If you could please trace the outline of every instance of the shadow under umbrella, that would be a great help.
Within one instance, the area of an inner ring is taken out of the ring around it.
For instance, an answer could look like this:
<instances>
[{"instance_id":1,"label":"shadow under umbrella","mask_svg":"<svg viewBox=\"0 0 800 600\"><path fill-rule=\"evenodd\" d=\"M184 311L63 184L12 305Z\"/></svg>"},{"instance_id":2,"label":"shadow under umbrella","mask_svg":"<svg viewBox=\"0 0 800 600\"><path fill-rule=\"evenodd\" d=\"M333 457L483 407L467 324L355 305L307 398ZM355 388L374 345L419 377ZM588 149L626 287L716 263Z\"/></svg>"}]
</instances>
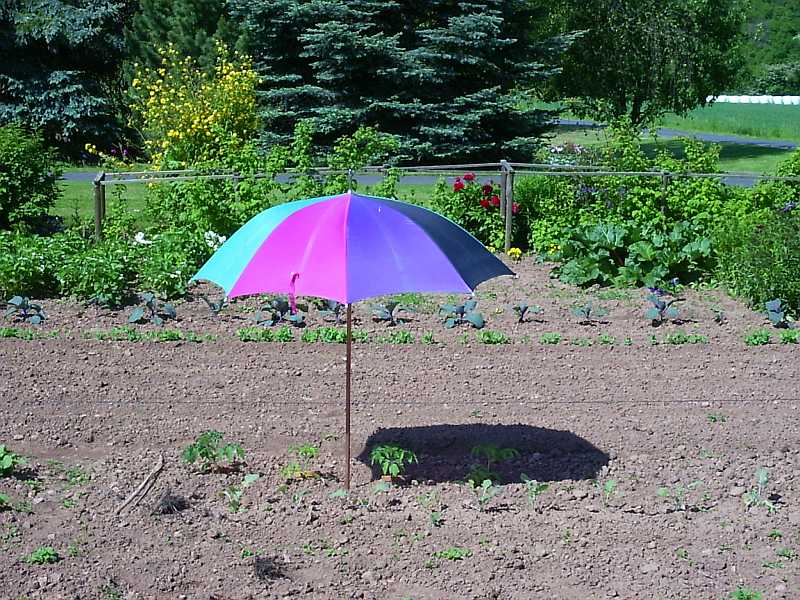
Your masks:
<instances>
[{"instance_id":1,"label":"shadow under umbrella","mask_svg":"<svg viewBox=\"0 0 800 600\"><path fill-rule=\"evenodd\" d=\"M383 445L396 445L414 452L419 462L407 465L404 474L405 479L432 483L464 481L475 466L484 467L499 476L499 483L520 483L523 472L529 479L545 482L551 481L595 479L602 467L609 463L609 455L572 432L518 424L507 425L471 423L385 428L379 429L368 438L365 447L357 458L372 470L373 479L379 479L382 473L378 464L372 465L370 455L373 448ZM491 460L488 455L494 450L514 449L506 459Z\"/></svg>"}]
</instances>

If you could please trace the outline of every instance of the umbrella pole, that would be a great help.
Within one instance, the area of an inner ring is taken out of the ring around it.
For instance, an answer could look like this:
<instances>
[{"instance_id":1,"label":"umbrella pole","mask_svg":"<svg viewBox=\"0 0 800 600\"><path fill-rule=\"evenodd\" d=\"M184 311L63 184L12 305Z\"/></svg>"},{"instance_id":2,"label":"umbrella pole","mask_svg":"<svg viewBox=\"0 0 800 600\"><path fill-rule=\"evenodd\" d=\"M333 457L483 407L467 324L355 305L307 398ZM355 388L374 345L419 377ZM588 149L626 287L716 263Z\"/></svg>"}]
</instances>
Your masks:
<instances>
[{"instance_id":1,"label":"umbrella pole","mask_svg":"<svg viewBox=\"0 0 800 600\"><path fill-rule=\"evenodd\" d=\"M345 424L345 453L346 457L345 468L345 486L348 491L350 487L351 437L350 426L351 388L352 337L352 329L351 306L348 302L346 312L347 325L346 334L346 401Z\"/></svg>"}]
</instances>

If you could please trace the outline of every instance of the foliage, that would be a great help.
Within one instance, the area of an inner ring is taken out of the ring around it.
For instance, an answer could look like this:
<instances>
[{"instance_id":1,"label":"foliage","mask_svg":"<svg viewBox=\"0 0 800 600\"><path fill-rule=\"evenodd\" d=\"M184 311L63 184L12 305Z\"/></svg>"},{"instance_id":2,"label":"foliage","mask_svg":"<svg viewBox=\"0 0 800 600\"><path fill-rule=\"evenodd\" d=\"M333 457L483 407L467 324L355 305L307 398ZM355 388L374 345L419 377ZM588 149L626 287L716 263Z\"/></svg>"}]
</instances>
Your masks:
<instances>
[{"instance_id":1,"label":"foliage","mask_svg":"<svg viewBox=\"0 0 800 600\"><path fill-rule=\"evenodd\" d=\"M682 331L675 331L664 336L663 343L672 345L695 344L708 344L708 337L701 334L687 334Z\"/></svg>"},{"instance_id":2,"label":"foliage","mask_svg":"<svg viewBox=\"0 0 800 600\"><path fill-rule=\"evenodd\" d=\"M500 476L495 472L482 465L477 464L473 464L470 468L465 477L465 482L477 485L486 480L494 482L500 481Z\"/></svg>"},{"instance_id":3,"label":"foliage","mask_svg":"<svg viewBox=\"0 0 800 600\"><path fill-rule=\"evenodd\" d=\"M762 593L745 587L740 586L734 591L729 594L729 598L732 600L762 600L763 596Z\"/></svg>"},{"instance_id":4,"label":"foliage","mask_svg":"<svg viewBox=\"0 0 800 600\"><path fill-rule=\"evenodd\" d=\"M780 299L774 299L765 303L765 308L769 319L773 326L780 329L784 329L791 328L792 324L792 319L788 318Z\"/></svg>"},{"instance_id":5,"label":"foliage","mask_svg":"<svg viewBox=\"0 0 800 600\"><path fill-rule=\"evenodd\" d=\"M479 457L483 456L486 460L487 469L491 469L493 463L500 462L504 462L521 456L519 450L512 448L501 448L491 444L481 444L473 447L470 452L471 456Z\"/></svg>"},{"instance_id":6,"label":"foliage","mask_svg":"<svg viewBox=\"0 0 800 600\"><path fill-rule=\"evenodd\" d=\"M752 346L765 345L771 343L771 333L767 330L763 329L759 329L751 332L745 335L744 340L745 344Z\"/></svg>"},{"instance_id":7,"label":"foliage","mask_svg":"<svg viewBox=\"0 0 800 600\"><path fill-rule=\"evenodd\" d=\"M303 315L297 312L297 307L293 308L289 301L282 298L277 298L271 300L261 307L253 316L253 321L258 325L273 326L282 323L288 323L296 327L301 327L305 326L305 320Z\"/></svg>"},{"instance_id":8,"label":"foliage","mask_svg":"<svg viewBox=\"0 0 800 600\"><path fill-rule=\"evenodd\" d=\"M472 556L472 551L468 549L459 547L453 547L432 553L434 558L455 561L461 560Z\"/></svg>"},{"instance_id":9,"label":"foliage","mask_svg":"<svg viewBox=\"0 0 800 600\"><path fill-rule=\"evenodd\" d=\"M604 506L608 506L611 498L616 494L618 485L616 480L612 479L608 479L603 482L597 481L596 484L600 492L602 501Z\"/></svg>"},{"instance_id":10,"label":"foliage","mask_svg":"<svg viewBox=\"0 0 800 600\"><path fill-rule=\"evenodd\" d=\"M399 302L395 301L390 301L383 304L378 304L373 306L372 311L372 316L373 320L387 322L388 325L393 326L404 321L405 320L397 315L400 312L411 310L404 306Z\"/></svg>"},{"instance_id":11,"label":"foliage","mask_svg":"<svg viewBox=\"0 0 800 600\"><path fill-rule=\"evenodd\" d=\"M737 219L722 222L712 236L714 251L717 263L715 274L720 281L724 282L732 293L743 298L753 307L760 306L773 299L780 299L785 307L800 311L800 237L796 234L800 226L800 209L789 209L783 212L783 208L770 211L756 210Z\"/></svg>"},{"instance_id":12,"label":"foliage","mask_svg":"<svg viewBox=\"0 0 800 600\"><path fill-rule=\"evenodd\" d=\"M205 295L200 295L200 297L208 307L212 315L218 316L221 312L228 304L226 295L224 296L218 301L211 300Z\"/></svg>"},{"instance_id":13,"label":"foliage","mask_svg":"<svg viewBox=\"0 0 800 600\"><path fill-rule=\"evenodd\" d=\"M319 456L319 447L309 443L305 443L288 448L289 452L295 455L299 458L307 463Z\"/></svg>"},{"instance_id":14,"label":"foliage","mask_svg":"<svg viewBox=\"0 0 800 600\"><path fill-rule=\"evenodd\" d=\"M778 509L766 494L766 488L769 482L769 474L767 470L763 468L759 468L756 472L756 487L750 490L744 494L743 499L746 508L749 509L753 507L762 507L766 508L768 513L773 513Z\"/></svg>"},{"instance_id":15,"label":"foliage","mask_svg":"<svg viewBox=\"0 0 800 600\"><path fill-rule=\"evenodd\" d=\"M493 252L503 248L505 243L505 217L500 211L500 189L491 182L478 183L475 173L467 173L456 179L452 187L441 178L437 184L432 200L431 208L459 225L471 234Z\"/></svg>"},{"instance_id":16,"label":"foliage","mask_svg":"<svg viewBox=\"0 0 800 600\"><path fill-rule=\"evenodd\" d=\"M411 160L450 161L489 155L528 158L535 136L545 128L543 111L521 109L516 92L552 74L551 57L559 52L563 38L531 40L531 33L544 16L538 8L515 0L461 4L440 0L422 3L363 2L343 4L337 1L302 2L283 0L267 4L245 0L230 0L227 4L232 16L241 22L244 35L263 76L263 144L269 146L285 143L298 120L315 119L324 145L366 123L398 138L400 155Z\"/></svg>"},{"instance_id":17,"label":"foliage","mask_svg":"<svg viewBox=\"0 0 800 600\"><path fill-rule=\"evenodd\" d=\"M562 338L561 334L553 332L546 332L539 335L539 340L540 344L545 345L556 345L560 343Z\"/></svg>"},{"instance_id":18,"label":"foliage","mask_svg":"<svg viewBox=\"0 0 800 600\"><path fill-rule=\"evenodd\" d=\"M194 443L187 446L182 453L182 460L190 465L200 461L200 469L203 473L214 469L218 469L223 460L232 465L238 461L244 459L244 451L241 445L237 443L223 443L223 434L214 430L209 430L200 434Z\"/></svg>"},{"instance_id":19,"label":"foliage","mask_svg":"<svg viewBox=\"0 0 800 600\"><path fill-rule=\"evenodd\" d=\"M704 483L698 479L686 485L685 487L679 484L673 488L665 487L659 487L656 494L660 497L673 502L674 511L688 511L687 497L691 492L695 490Z\"/></svg>"},{"instance_id":20,"label":"foliage","mask_svg":"<svg viewBox=\"0 0 800 600\"><path fill-rule=\"evenodd\" d=\"M10 124L0 126L0 230L12 228L27 230L31 230L53 205L60 194L60 190L56 182L61 173L52 151L45 146L41 137L37 134L29 134L17 125ZM0 85L2 85L2 77L0 73ZM3 111L0 104L0 115Z\"/></svg>"},{"instance_id":21,"label":"foliage","mask_svg":"<svg viewBox=\"0 0 800 600\"><path fill-rule=\"evenodd\" d=\"M481 343L490 345L507 344L511 342L510 338L502 332L489 330L483 330L476 333L477 340Z\"/></svg>"},{"instance_id":22,"label":"foliage","mask_svg":"<svg viewBox=\"0 0 800 600\"><path fill-rule=\"evenodd\" d=\"M147 322L159 326L163 326L165 320L173 320L177 318L176 308L171 304L167 303L161 303L153 293L148 292L141 294L141 298L143 305L136 308L132 311L128 318L128 323L133 324Z\"/></svg>"},{"instance_id":23,"label":"foliage","mask_svg":"<svg viewBox=\"0 0 800 600\"><path fill-rule=\"evenodd\" d=\"M473 479L468 479L467 484L474 493L478 502L479 509L482 513L485 511L492 499L500 493L500 487L493 484L492 480L488 479L484 479L479 485Z\"/></svg>"},{"instance_id":24,"label":"foliage","mask_svg":"<svg viewBox=\"0 0 800 600\"><path fill-rule=\"evenodd\" d=\"M245 342L290 342L294 340L294 335L291 329L287 325L275 330L265 329L261 327L247 327L237 329L236 334L240 341Z\"/></svg>"},{"instance_id":25,"label":"foliage","mask_svg":"<svg viewBox=\"0 0 800 600\"><path fill-rule=\"evenodd\" d=\"M414 342L414 337L411 332L403 330L389 332L387 336L378 338L378 341L385 342L391 344L409 344Z\"/></svg>"},{"instance_id":26,"label":"foliage","mask_svg":"<svg viewBox=\"0 0 800 600\"><path fill-rule=\"evenodd\" d=\"M584 305L577 306L572 309L572 314L580 318L581 319L580 324L585 325L594 325L596 321L597 321L603 317L608 315L608 310L602 307L594 307L591 302L588 302Z\"/></svg>"},{"instance_id":27,"label":"foliage","mask_svg":"<svg viewBox=\"0 0 800 600\"><path fill-rule=\"evenodd\" d=\"M601 333L598 337L598 342L602 345L614 345L616 341L614 337L609 334L605 333Z\"/></svg>"},{"instance_id":28,"label":"foliage","mask_svg":"<svg viewBox=\"0 0 800 600\"><path fill-rule=\"evenodd\" d=\"M47 546L40 546L24 559L26 563L34 565L52 564L59 562L61 558L54 548Z\"/></svg>"},{"instance_id":29,"label":"foliage","mask_svg":"<svg viewBox=\"0 0 800 600\"><path fill-rule=\"evenodd\" d=\"M647 301L652 304L645 313L645 318L654 326L660 325L667 320L674 320L678 319L679 311L673 304L685 300L681 298L673 298L666 300L656 294L651 294L647 297Z\"/></svg>"},{"instance_id":30,"label":"foliage","mask_svg":"<svg viewBox=\"0 0 800 600\"><path fill-rule=\"evenodd\" d=\"M604 223L581 226L565 231L565 236L560 243L560 248L552 257L564 263L556 268L556 274L566 283L582 286L598 283L602 285L635 286L640 285L654 287L676 277L683 281L692 281L708 269L711 252L710 240L698 235L696 228L687 222L680 222L664 233L629 222L625 224Z\"/></svg>"},{"instance_id":31,"label":"foliage","mask_svg":"<svg viewBox=\"0 0 800 600\"><path fill-rule=\"evenodd\" d=\"M249 473L245 475L241 483L239 484L232 485L223 490L223 494L226 500L229 511L233 513L237 513L241 511L241 501L244 491L260 478L258 474Z\"/></svg>"},{"instance_id":32,"label":"foliage","mask_svg":"<svg viewBox=\"0 0 800 600\"><path fill-rule=\"evenodd\" d=\"M96 302L97 304L114 307L122 305L128 298L136 278L136 269L141 263L137 258L137 253L133 247L124 240L111 238L95 245L84 245L65 257L57 268L56 273L62 294Z\"/></svg>"},{"instance_id":33,"label":"foliage","mask_svg":"<svg viewBox=\"0 0 800 600\"><path fill-rule=\"evenodd\" d=\"M161 232L153 238L152 243L143 247L137 254L139 258L136 265L137 275L137 286L141 289L151 290L160 298L167 299L181 297L186 294L188 280L210 256L212 250L207 241L197 233L190 230L175 229Z\"/></svg>"},{"instance_id":34,"label":"foliage","mask_svg":"<svg viewBox=\"0 0 800 600\"><path fill-rule=\"evenodd\" d=\"M411 451L396 445L388 444L383 444L373 448L370 453L370 464L379 464L383 476L399 477L405 469L405 465L418 462L416 455Z\"/></svg>"},{"instance_id":35,"label":"foliage","mask_svg":"<svg viewBox=\"0 0 800 600\"><path fill-rule=\"evenodd\" d=\"M521 473L520 477L524 485L525 492L530 506L536 510L539 496L548 490L550 486L546 483L540 482L534 479L530 479L525 473Z\"/></svg>"},{"instance_id":36,"label":"foliage","mask_svg":"<svg viewBox=\"0 0 800 600\"><path fill-rule=\"evenodd\" d=\"M578 98L572 107L573 112L603 121L628 114L635 125L648 122L667 112L682 114L699 105L705 105L707 96L724 89L734 82L741 64L740 46L744 16L736 1L702 0L690 3L679 0L592 0L588 2L557 0L551 10L554 31L580 31L580 36L564 55L563 68L553 81L550 91L554 98Z\"/></svg>"},{"instance_id":37,"label":"foliage","mask_svg":"<svg viewBox=\"0 0 800 600\"><path fill-rule=\"evenodd\" d=\"M305 329L301 337L302 342L312 343L318 341L326 343L346 343L347 339L347 332L345 328L329 327L312 328ZM360 342L365 342L369 340L369 335L366 331L354 329L351 330L353 341Z\"/></svg>"},{"instance_id":38,"label":"foliage","mask_svg":"<svg viewBox=\"0 0 800 600\"><path fill-rule=\"evenodd\" d=\"M525 318L527 314L536 315L541 314L543 311L542 307L538 305L529 305L528 303L520 302L511 306L511 308L517 317L519 323L525 322Z\"/></svg>"},{"instance_id":39,"label":"foliage","mask_svg":"<svg viewBox=\"0 0 800 600\"><path fill-rule=\"evenodd\" d=\"M56 144L76 156L84 141L101 138L108 139L118 134L115 112L120 109L120 83L116 78L118 66L124 55L120 23L125 13L127 2L116 0L101 2L90 0L74 0L70 2L5 2L0 5L0 45L4 59L0 65L0 123L19 122L32 130L40 131L48 143Z\"/></svg>"},{"instance_id":40,"label":"foliage","mask_svg":"<svg viewBox=\"0 0 800 600\"><path fill-rule=\"evenodd\" d=\"M41 306L41 305L31 302L29 298L20 296L15 296L7 301L7 307L3 317L6 318L13 316L18 320L35 325L39 325L46 319L46 315Z\"/></svg>"},{"instance_id":41,"label":"foliage","mask_svg":"<svg viewBox=\"0 0 800 600\"><path fill-rule=\"evenodd\" d=\"M480 329L484 327L485 321L482 314L476 311L477 301L473 299L459 305L453 304L445 304L440 307L440 312L445 318L444 324L446 328L452 328L460 324L469 323L473 328Z\"/></svg>"},{"instance_id":42,"label":"foliage","mask_svg":"<svg viewBox=\"0 0 800 600\"><path fill-rule=\"evenodd\" d=\"M26 463L24 458L12 452L10 448L0 443L0 477L9 477L17 467L25 465Z\"/></svg>"},{"instance_id":43,"label":"foliage","mask_svg":"<svg viewBox=\"0 0 800 600\"><path fill-rule=\"evenodd\" d=\"M342 324L342 314L343 310L346 310L346 305L333 300L325 299L323 302L323 308L319 310L323 318L333 318L335 323L337 326Z\"/></svg>"},{"instance_id":44,"label":"foliage","mask_svg":"<svg viewBox=\"0 0 800 600\"><path fill-rule=\"evenodd\" d=\"M421 338L421 342L426 345L432 345L436 343L433 332L424 332Z\"/></svg>"},{"instance_id":45,"label":"foliage","mask_svg":"<svg viewBox=\"0 0 800 600\"><path fill-rule=\"evenodd\" d=\"M795 344L800 343L800 329L787 329L779 332L780 341L784 344Z\"/></svg>"}]
</instances>

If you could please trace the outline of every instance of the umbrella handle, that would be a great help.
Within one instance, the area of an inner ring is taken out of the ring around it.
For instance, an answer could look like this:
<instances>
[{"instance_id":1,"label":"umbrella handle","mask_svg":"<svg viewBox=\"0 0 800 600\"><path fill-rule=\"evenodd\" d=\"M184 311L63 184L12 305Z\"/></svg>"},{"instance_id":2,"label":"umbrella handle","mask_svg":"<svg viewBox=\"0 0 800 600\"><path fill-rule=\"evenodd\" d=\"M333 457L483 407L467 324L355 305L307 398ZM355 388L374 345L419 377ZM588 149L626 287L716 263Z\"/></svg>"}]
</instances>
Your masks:
<instances>
[{"instance_id":1,"label":"umbrella handle","mask_svg":"<svg viewBox=\"0 0 800 600\"><path fill-rule=\"evenodd\" d=\"M299 278L300 274L296 272L291 272L290 275L291 278L290 283L288 296L290 307L290 311L292 315L297 314L297 309L295 289L295 282L297 278Z\"/></svg>"}]
</instances>

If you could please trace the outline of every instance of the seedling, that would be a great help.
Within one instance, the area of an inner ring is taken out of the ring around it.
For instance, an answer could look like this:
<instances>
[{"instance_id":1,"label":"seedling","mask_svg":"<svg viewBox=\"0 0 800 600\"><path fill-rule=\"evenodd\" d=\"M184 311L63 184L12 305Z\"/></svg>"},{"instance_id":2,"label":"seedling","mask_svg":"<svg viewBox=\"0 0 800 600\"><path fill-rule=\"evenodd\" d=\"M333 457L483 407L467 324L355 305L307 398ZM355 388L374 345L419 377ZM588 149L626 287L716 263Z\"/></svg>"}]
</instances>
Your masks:
<instances>
[{"instance_id":1,"label":"seedling","mask_svg":"<svg viewBox=\"0 0 800 600\"><path fill-rule=\"evenodd\" d=\"M519 450L512 448L500 448L494 445L488 444L483 444L472 447L470 454L476 457L486 457L486 468L491 470L493 463L507 461L521 456Z\"/></svg>"},{"instance_id":2,"label":"seedling","mask_svg":"<svg viewBox=\"0 0 800 600\"><path fill-rule=\"evenodd\" d=\"M206 303L213 316L217 316L228 304L226 297L223 296L219 301L214 301L210 300L207 296L201 294L200 298Z\"/></svg>"},{"instance_id":3,"label":"seedling","mask_svg":"<svg viewBox=\"0 0 800 600\"><path fill-rule=\"evenodd\" d=\"M707 413L707 420L711 423L725 423L727 420L727 416L722 413Z\"/></svg>"},{"instance_id":4,"label":"seedling","mask_svg":"<svg viewBox=\"0 0 800 600\"><path fill-rule=\"evenodd\" d=\"M765 303L765 308L769 319L775 328L786 329L793 327L792 321L787 315L781 303L780 299L775 299Z\"/></svg>"},{"instance_id":5,"label":"seedling","mask_svg":"<svg viewBox=\"0 0 800 600\"><path fill-rule=\"evenodd\" d=\"M529 305L529 304L521 302L510 306L517 317L519 323L525 323L527 315L537 315L542 313L543 311L542 307L538 305Z\"/></svg>"},{"instance_id":6,"label":"seedling","mask_svg":"<svg viewBox=\"0 0 800 600\"><path fill-rule=\"evenodd\" d=\"M465 481L477 485L486 480L496 482L500 481L500 475L482 465L473 464L465 477Z\"/></svg>"},{"instance_id":7,"label":"seedling","mask_svg":"<svg viewBox=\"0 0 800 600\"><path fill-rule=\"evenodd\" d=\"M434 551L433 558L455 561L462 560L469 557L473 554L471 550L459 547L452 547L447 549L435 552Z\"/></svg>"},{"instance_id":8,"label":"seedling","mask_svg":"<svg viewBox=\"0 0 800 600\"><path fill-rule=\"evenodd\" d=\"M343 499L348 497L348 491L343 488L339 488L328 494L329 498L334 499Z\"/></svg>"},{"instance_id":9,"label":"seedling","mask_svg":"<svg viewBox=\"0 0 800 600\"><path fill-rule=\"evenodd\" d=\"M467 484L475 495L478 502L479 510L483 513L486 509L488 504L500 491L500 487L493 485L492 480L488 479L484 479L480 485L476 485L472 480L468 480Z\"/></svg>"},{"instance_id":10,"label":"seedling","mask_svg":"<svg viewBox=\"0 0 800 600\"><path fill-rule=\"evenodd\" d=\"M313 479L319 477L319 473L311 468L311 461L317 458L319 454L319 448L312 444L305 443L300 445L289 447L289 453L293 454L299 459L302 464L295 462L291 462L281 470L281 475L288 480L295 479Z\"/></svg>"},{"instance_id":11,"label":"seedling","mask_svg":"<svg viewBox=\"0 0 800 600\"><path fill-rule=\"evenodd\" d=\"M612 497L616 495L618 485L616 480L612 479L609 479L604 482L597 481L596 484L601 494L601 498L604 506L608 506Z\"/></svg>"},{"instance_id":12,"label":"seedling","mask_svg":"<svg viewBox=\"0 0 800 600\"><path fill-rule=\"evenodd\" d=\"M440 307L440 313L445 317L444 324L445 328L452 328L462 324L468 323L473 327L477 329L482 329L485 325L485 321L483 315L475 310L477 305L477 301L473 299L461 304L445 304Z\"/></svg>"},{"instance_id":13,"label":"seedling","mask_svg":"<svg viewBox=\"0 0 800 600\"><path fill-rule=\"evenodd\" d=\"M601 333L598 337L598 342L602 345L614 345L616 341L614 337L610 335L605 333Z\"/></svg>"},{"instance_id":14,"label":"seedling","mask_svg":"<svg viewBox=\"0 0 800 600\"><path fill-rule=\"evenodd\" d=\"M15 468L27 464L24 458L12 452L7 446L0 444L0 477L7 477L11 475Z\"/></svg>"},{"instance_id":15,"label":"seedling","mask_svg":"<svg viewBox=\"0 0 800 600\"><path fill-rule=\"evenodd\" d=\"M578 338L574 338L571 340L571 344L576 346L583 347L590 347L594 344L590 338L580 337Z\"/></svg>"},{"instance_id":16,"label":"seedling","mask_svg":"<svg viewBox=\"0 0 800 600\"><path fill-rule=\"evenodd\" d=\"M390 344L410 344L414 342L414 337L412 333L408 331L404 330L391 331L384 339L380 340Z\"/></svg>"},{"instance_id":17,"label":"seedling","mask_svg":"<svg viewBox=\"0 0 800 600\"><path fill-rule=\"evenodd\" d=\"M412 451L396 445L388 444L383 444L373 448L370 454L371 465L379 464L384 477L399 477L405 469L405 465L418 462L417 456Z\"/></svg>"},{"instance_id":18,"label":"seedling","mask_svg":"<svg viewBox=\"0 0 800 600\"><path fill-rule=\"evenodd\" d=\"M209 430L199 435L196 441L185 448L182 454L183 461L189 464L200 462L200 472L207 472L213 469L218 469L221 462L225 460L233 467L238 460L244 460L244 451L241 445L237 443L231 443L223 444L223 434L217 431Z\"/></svg>"},{"instance_id":19,"label":"seedling","mask_svg":"<svg viewBox=\"0 0 800 600\"><path fill-rule=\"evenodd\" d=\"M787 329L779 331L779 337L782 344L796 344L800 343L800 330L795 328L796 329Z\"/></svg>"},{"instance_id":20,"label":"seedling","mask_svg":"<svg viewBox=\"0 0 800 600\"><path fill-rule=\"evenodd\" d=\"M632 338L628 337L625 337L623 341L623 345L626 346L632 346L633 342Z\"/></svg>"},{"instance_id":21,"label":"seedling","mask_svg":"<svg viewBox=\"0 0 800 600\"><path fill-rule=\"evenodd\" d=\"M236 485L232 485L225 489L222 493L226 500L229 511L233 513L237 513L241 511L241 502L244 491L260 478L258 474L251 473L245 475L241 483Z\"/></svg>"},{"instance_id":22,"label":"seedling","mask_svg":"<svg viewBox=\"0 0 800 600\"><path fill-rule=\"evenodd\" d=\"M557 333L544 333L539 336L539 340L540 344L545 345L556 345L560 343L562 338L561 334Z\"/></svg>"},{"instance_id":23,"label":"seedling","mask_svg":"<svg viewBox=\"0 0 800 600\"><path fill-rule=\"evenodd\" d=\"M771 343L771 334L768 330L764 329L760 329L749 333L745 336L744 340L745 344L752 346L765 345Z\"/></svg>"},{"instance_id":24,"label":"seedling","mask_svg":"<svg viewBox=\"0 0 800 600\"><path fill-rule=\"evenodd\" d=\"M164 325L165 320L173 320L177 318L176 308L171 304L167 303L160 303L153 293L147 292L140 295L143 305L138 307L133 310L128 319L128 323L133 324L144 323L148 322L155 325L160 326Z\"/></svg>"},{"instance_id":25,"label":"seedling","mask_svg":"<svg viewBox=\"0 0 800 600\"><path fill-rule=\"evenodd\" d=\"M12 504L11 499L7 494L0 493L0 512L7 510L11 510L13 508Z\"/></svg>"},{"instance_id":26,"label":"seedling","mask_svg":"<svg viewBox=\"0 0 800 600\"><path fill-rule=\"evenodd\" d=\"M421 340L421 342L426 345L432 345L436 343L435 339L434 338L434 334L431 332L426 332L422 335Z\"/></svg>"},{"instance_id":27,"label":"seedling","mask_svg":"<svg viewBox=\"0 0 800 600\"><path fill-rule=\"evenodd\" d=\"M783 538L783 536L782 532L776 529L772 529L768 534L768 537L773 540L778 540Z\"/></svg>"},{"instance_id":28,"label":"seedling","mask_svg":"<svg viewBox=\"0 0 800 600\"><path fill-rule=\"evenodd\" d=\"M645 318L650 321L653 326L658 326L667 320L676 320L679 315L678 309L673 304L685 300L681 298L673 298L669 300L664 299L655 294L650 294L647 299L652 305L645 313Z\"/></svg>"},{"instance_id":29,"label":"seedling","mask_svg":"<svg viewBox=\"0 0 800 600\"><path fill-rule=\"evenodd\" d=\"M718 325L723 325L727 322L727 318L725 312L719 309L712 308L713 318L714 322Z\"/></svg>"},{"instance_id":30,"label":"seedling","mask_svg":"<svg viewBox=\"0 0 800 600\"><path fill-rule=\"evenodd\" d=\"M528 500L528 504L535 510L537 510L537 504L539 496L549 489L549 484L543 483L533 479L531 479L523 472L520 477L525 487L525 491Z\"/></svg>"},{"instance_id":31,"label":"seedling","mask_svg":"<svg viewBox=\"0 0 800 600\"><path fill-rule=\"evenodd\" d=\"M433 527L441 527L444 521L442 513L444 508L439 494L433 491L418 496L417 500L421 506L429 511L429 518L430 522Z\"/></svg>"},{"instance_id":32,"label":"seedling","mask_svg":"<svg viewBox=\"0 0 800 600\"><path fill-rule=\"evenodd\" d=\"M334 300L324 300L323 307L320 312L324 319L328 319L333 318L336 325L342 325L342 316L343 310L347 306Z\"/></svg>"},{"instance_id":33,"label":"seedling","mask_svg":"<svg viewBox=\"0 0 800 600\"><path fill-rule=\"evenodd\" d=\"M8 303L4 315L4 319L13 316L17 320L35 325L39 325L46 319L46 315L39 304L31 303L28 297L15 296L6 302Z\"/></svg>"},{"instance_id":34,"label":"seedling","mask_svg":"<svg viewBox=\"0 0 800 600\"><path fill-rule=\"evenodd\" d=\"M793 549L787 548L781 548L776 551L776 555L781 558L785 558L789 560L793 560L797 558L797 553L792 550Z\"/></svg>"},{"instance_id":35,"label":"seedling","mask_svg":"<svg viewBox=\"0 0 800 600\"><path fill-rule=\"evenodd\" d=\"M754 507L765 507L770 514L774 513L777 509L774 503L769 500L765 495L765 491L769 481L769 474L767 470L763 468L759 468L756 472L756 487L745 493L743 497L744 502L747 509Z\"/></svg>"},{"instance_id":36,"label":"seedling","mask_svg":"<svg viewBox=\"0 0 800 600\"><path fill-rule=\"evenodd\" d=\"M582 325L596 325L602 317L608 315L608 311L602 307L594 307L590 301L584 305L573 307L572 314L582 319L579 323Z\"/></svg>"},{"instance_id":37,"label":"seedling","mask_svg":"<svg viewBox=\"0 0 800 600\"><path fill-rule=\"evenodd\" d=\"M665 487L658 488L657 493L658 496L672 502L674 511L687 511L687 495L694 490L701 486L704 482L697 480L690 483L684 487L679 485L672 489Z\"/></svg>"},{"instance_id":38,"label":"seedling","mask_svg":"<svg viewBox=\"0 0 800 600\"><path fill-rule=\"evenodd\" d=\"M484 330L477 332L476 337L478 341L484 344L491 345L506 344L510 343L510 338L502 332L487 330Z\"/></svg>"},{"instance_id":39,"label":"seedling","mask_svg":"<svg viewBox=\"0 0 800 600\"><path fill-rule=\"evenodd\" d=\"M700 334L687 334L682 331L678 331L665 335L663 341L664 343L672 345L695 344L708 344L708 337Z\"/></svg>"},{"instance_id":40,"label":"seedling","mask_svg":"<svg viewBox=\"0 0 800 600\"><path fill-rule=\"evenodd\" d=\"M385 322L391 327L408 320L399 316L399 312L411 311L396 301L391 301L384 304L378 304L373 306L372 311L372 319L378 321Z\"/></svg>"},{"instance_id":41,"label":"seedling","mask_svg":"<svg viewBox=\"0 0 800 600\"><path fill-rule=\"evenodd\" d=\"M763 596L761 592L756 591L749 588L741 587L737 587L737 589L729 594L729 598L732 600L762 600Z\"/></svg>"},{"instance_id":42,"label":"seedling","mask_svg":"<svg viewBox=\"0 0 800 600\"><path fill-rule=\"evenodd\" d=\"M288 301L279 297L270 301L262 306L259 310L255 312L252 318L256 325L270 327L282 322L287 322L296 327L303 327L305 324L304 316L298 312L293 311L292 307Z\"/></svg>"},{"instance_id":43,"label":"seedling","mask_svg":"<svg viewBox=\"0 0 800 600\"><path fill-rule=\"evenodd\" d=\"M25 562L32 565L40 565L57 563L60 559L60 557L55 549L51 547L43 546L33 551L31 554L24 558Z\"/></svg>"}]
</instances>

